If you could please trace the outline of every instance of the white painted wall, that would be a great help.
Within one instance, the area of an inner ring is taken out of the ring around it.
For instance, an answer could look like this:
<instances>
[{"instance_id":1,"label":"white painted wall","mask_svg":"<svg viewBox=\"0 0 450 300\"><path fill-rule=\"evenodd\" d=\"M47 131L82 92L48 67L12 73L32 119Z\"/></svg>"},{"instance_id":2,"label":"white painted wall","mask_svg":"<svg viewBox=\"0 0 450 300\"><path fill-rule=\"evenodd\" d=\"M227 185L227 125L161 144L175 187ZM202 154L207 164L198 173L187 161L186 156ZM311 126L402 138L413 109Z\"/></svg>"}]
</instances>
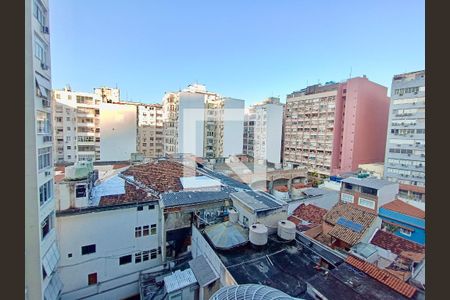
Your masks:
<instances>
[{"instance_id":1,"label":"white painted wall","mask_svg":"<svg viewBox=\"0 0 450 300\"><path fill-rule=\"evenodd\" d=\"M134 253L145 250L157 249L161 244L160 210L157 204L153 210L148 209L148 205L144 205L143 211L138 211L137 207L125 208L74 215L57 217L57 229L61 258L58 271L64 286L62 299L75 299L90 296L108 291L108 299L117 299L138 294L137 283L139 271L162 265L162 260L160 254L154 259L139 263L134 263ZM157 234L135 238L135 226L157 224ZM81 255L81 247L90 244L96 244L96 252L88 255ZM133 254L132 262L124 265L119 265L119 257L128 254ZM88 274L97 272L98 285L88 286ZM122 286L123 289L113 289ZM72 257L67 257L70 252Z\"/></svg>"},{"instance_id":2,"label":"white painted wall","mask_svg":"<svg viewBox=\"0 0 450 300\"><path fill-rule=\"evenodd\" d=\"M242 139L244 128L244 113L245 101L243 100L231 98L224 98L224 113L223 117L224 123L223 152L223 156L227 157L231 155L242 154L243 150L243 139Z\"/></svg>"},{"instance_id":3,"label":"white painted wall","mask_svg":"<svg viewBox=\"0 0 450 300\"><path fill-rule=\"evenodd\" d=\"M283 110L283 106L274 104L266 104L267 114L266 140L266 157L267 161L274 163L281 163L281 146L282 132Z\"/></svg>"},{"instance_id":4,"label":"white painted wall","mask_svg":"<svg viewBox=\"0 0 450 300\"><path fill-rule=\"evenodd\" d=\"M131 154L137 152L136 146L137 134L137 105L128 104L101 103L100 106L100 161L119 161L130 160Z\"/></svg>"},{"instance_id":5,"label":"white painted wall","mask_svg":"<svg viewBox=\"0 0 450 300\"><path fill-rule=\"evenodd\" d=\"M204 140L204 130L205 108L205 96L202 94L197 94L185 92L181 92L179 98L179 110L178 133L178 151L181 153L190 153L203 158Z\"/></svg>"}]
</instances>

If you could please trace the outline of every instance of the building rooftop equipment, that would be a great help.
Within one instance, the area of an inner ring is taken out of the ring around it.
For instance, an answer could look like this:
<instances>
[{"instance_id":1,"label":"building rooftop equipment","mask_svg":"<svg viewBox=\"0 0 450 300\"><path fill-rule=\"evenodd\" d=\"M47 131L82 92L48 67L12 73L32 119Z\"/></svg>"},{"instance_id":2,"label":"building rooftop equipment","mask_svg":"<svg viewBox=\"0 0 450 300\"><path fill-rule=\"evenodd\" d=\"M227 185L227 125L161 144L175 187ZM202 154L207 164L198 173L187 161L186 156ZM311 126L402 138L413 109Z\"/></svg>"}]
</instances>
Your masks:
<instances>
[{"instance_id":1,"label":"building rooftop equipment","mask_svg":"<svg viewBox=\"0 0 450 300\"><path fill-rule=\"evenodd\" d=\"M230 194L232 200L236 200L242 203L254 212L264 211L276 209L280 208L287 203L281 200L279 200L267 193L259 191L241 191Z\"/></svg>"},{"instance_id":2,"label":"building rooftop equipment","mask_svg":"<svg viewBox=\"0 0 450 300\"><path fill-rule=\"evenodd\" d=\"M160 198L164 207L169 207L189 205L197 204L201 203L222 201L230 199L229 193L224 191L199 191L195 192L191 191L192 192L188 192L166 193L160 194Z\"/></svg>"},{"instance_id":3,"label":"building rooftop equipment","mask_svg":"<svg viewBox=\"0 0 450 300\"><path fill-rule=\"evenodd\" d=\"M182 186L184 190L198 190L210 188L220 188L221 184L220 181L211 178L206 176L193 176L189 177L181 177L180 179Z\"/></svg>"},{"instance_id":4,"label":"building rooftop equipment","mask_svg":"<svg viewBox=\"0 0 450 300\"><path fill-rule=\"evenodd\" d=\"M392 182L387 180L386 180L374 178L365 178L347 177L349 178L342 179L342 181L340 182L346 183L372 188L377 190L385 186L396 184Z\"/></svg>"},{"instance_id":5,"label":"building rooftop equipment","mask_svg":"<svg viewBox=\"0 0 450 300\"><path fill-rule=\"evenodd\" d=\"M189 260L189 265L196 278L198 282L201 287L204 287L215 281L219 279L218 275L214 269L203 255L201 255L190 261Z\"/></svg>"},{"instance_id":6,"label":"building rooftop equipment","mask_svg":"<svg viewBox=\"0 0 450 300\"><path fill-rule=\"evenodd\" d=\"M164 277L164 285L167 292L168 293L170 293L184 288L188 286L193 285L197 283L197 280L194 274L190 268L183 271L178 270L171 274L171 275Z\"/></svg>"},{"instance_id":7,"label":"building rooftop equipment","mask_svg":"<svg viewBox=\"0 0 450 300\"><path fill-rule=\"evenodd\" d=\"M249 235L248 230L244 229L241 225L228 221L208 226L205 228L204 232L215 249L226 250L242 246L248 243L249 239Z\"/></svg>"},{"instance_id":8,"label":"building rooftop equipment","mask_svg":"<svg viewBox=\"0 0 450 300\"><path fill-rule=\"evenodd\" d=\"M225 286L218 290L211 296L210 300L241 300L245 299L262 300L275 300L273 299L282 300L290 300L301 299L292 297L278 290L264 285L256 284L243 284L239 285Z\"/></svg>"}]
</instances>

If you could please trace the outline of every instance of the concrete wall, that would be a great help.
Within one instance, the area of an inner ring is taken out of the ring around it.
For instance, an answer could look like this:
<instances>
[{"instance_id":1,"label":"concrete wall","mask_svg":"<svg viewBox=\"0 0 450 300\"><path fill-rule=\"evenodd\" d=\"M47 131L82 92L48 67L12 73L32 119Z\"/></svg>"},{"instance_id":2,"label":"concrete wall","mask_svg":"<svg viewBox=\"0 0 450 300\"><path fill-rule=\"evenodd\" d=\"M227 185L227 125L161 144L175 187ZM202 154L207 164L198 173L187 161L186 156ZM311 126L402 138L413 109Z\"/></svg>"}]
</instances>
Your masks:
<instances>
[{"instance_id":1,"label":"concrete wall","mask_svg":"<svg viewBox=\"0 0 450 300\"><path fill-rule=\"evenodd\" d=\"M223 156L227 157L231 155L241 154L243 147L243 141L242 139L244 127L244 108L245 104L244 100L229 98L224 98L224 113L223 117L224 123L223 151Z\"/></svg>"},{"instance_id":2,"label":"concrete wall","mask_svg":"<svg viewBox=\"0 0 450 300\"><path fill-rule=\"evenodd\" d=\"M179 98L179 108L178 131L178 152L183 153L190 153L203 158L204 140L204 130L205 108L205 96L202 94L196 94L185 92L181 92Z\"/></svg>"},{"instance_id":3,"label":"concrete wall","mask_svg":"<svg viewBox=\"0 0 450 300\"><path fill-rule=\"evenodd\" d=\"M273 163L281 163L281 147L282 133L283 113L284 107L281 105L267 104L267 126L266 137L267 135L266 144L267 146L266 151L267 161Z\"/></svg>"},{"instance_id":4,"label":"concrete wall","mask_svg":"<svg viewBox=\"0 0 450 300\"><path fill-rule=\"evenodd\" d=\"M58 271L64 285L63 292L63 299L75 299L90 296L108 291L111 299L119 299L119 297L127 297L139 293L137 287L138 273L143 270L162 265L162 260L160 253L156 259L151 259L138 263L134 263L134 254L141 251L155 249L161 246L160 210L157 205L151 211L146 204L141 212L134 207L58 217L58 239L60 247L61 258ZM157 224L157 234L135 238L135 226ZM81 255L81 246L96 244L96 252L88 255ZM133 254L132 263L119 265L119 257L129 254ZM97 273L98 284L89 286L88 277L89 273ZM127 292L122 291L117 287L123 287Z\"/></svg>"},{"instance_id":5,"label":"concrete wall","mask_svg":"<svg viewBox=\"0 0 450 300\"><path fill-rule=\"evenodd\" d=\"M137 134L137 106L133 105L124 104L102 103L100 106L100 130L101 134L100 147L100 160L105 161L119 161L130 160L131 154L137 152L136 148Z\"/></svg>"}]
</instances>

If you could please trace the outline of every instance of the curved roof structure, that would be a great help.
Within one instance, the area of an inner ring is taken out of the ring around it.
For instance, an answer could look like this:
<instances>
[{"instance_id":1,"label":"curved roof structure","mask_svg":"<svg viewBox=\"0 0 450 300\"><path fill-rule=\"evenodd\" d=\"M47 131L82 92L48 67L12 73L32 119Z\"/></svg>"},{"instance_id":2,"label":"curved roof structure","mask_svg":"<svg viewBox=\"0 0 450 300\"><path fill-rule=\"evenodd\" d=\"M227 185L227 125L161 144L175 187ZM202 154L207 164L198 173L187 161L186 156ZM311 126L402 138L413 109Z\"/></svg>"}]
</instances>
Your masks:
<instances>
[{"instance_id":1,"label":"curved roof structure","mask_svg":"<svg viewBox=\"0 0 450 300\"><path fill-rule=\"evenodd\" d=\"M212 225L205 228L205 233L216 249L227 250L239 246L246 244L249 240L248 231L238 224L227 221L222 223Z\"/></svg>"},{"instance_id":2,"label":"curved roof structure","mask_svg":"<svg viewBox=\"0 0 450 300\"><path fill-rule=\"evenodd\" d=\"M292 297L281 291L264 285L254 284L244 284L242 285L235 285L223 287L217 291L211 296L210 300L244 300L248 299L259 300L299 300L301 299Z\"/></svg>"}]
</instances>

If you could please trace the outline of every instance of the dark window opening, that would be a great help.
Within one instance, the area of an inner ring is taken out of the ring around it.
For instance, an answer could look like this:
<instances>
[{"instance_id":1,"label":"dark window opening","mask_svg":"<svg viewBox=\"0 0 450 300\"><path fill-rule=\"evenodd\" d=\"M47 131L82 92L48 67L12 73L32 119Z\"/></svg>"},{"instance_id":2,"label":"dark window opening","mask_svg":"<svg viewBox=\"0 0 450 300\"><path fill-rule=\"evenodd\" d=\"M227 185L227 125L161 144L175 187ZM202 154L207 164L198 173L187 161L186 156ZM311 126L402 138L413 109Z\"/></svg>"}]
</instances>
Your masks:
<instances>
[{"instance_id":1,"label":"dark window opening","mask_svg":"<svg viewBox=\"0 0 450 300\"><path fill-rule=\"evenodd\" d=\"M96 246L95 244L91 244L91 245L82 246L81 249L81 254L83 255L92 254L90 253L95 253L96 251Z\"/></svg>"},{"instance_id":2,"label":"dark window opening","mask_svg":"<svg viewBox=\"0 0 450 300\"><path fill-rule=\"evenodd\" d=\"M85 197L86 197L86 186L84 185L77 185L76 188L76 198Z\"/></svg>"},{"instance_id":3,"label":"dark window opening","mask_svg":"<svg viewBox=\"0 0 450 300\"><path fill-rule=\"evenodd\" d=\"M119 265L127 264L132 262L132 255L125 255L127 256L123 256L119 258Z\"/></svg>"},{"instance_id":4,"label":"dark window opening","mask_svg":"<svg viewBox=\"0 0 450 300\"><path fill-rule=\"evenodd\" d=\"M88 285L98 284L97 283L97 273L90 273L92 274L88 274Z\"/></svg>"}]
</instances>

